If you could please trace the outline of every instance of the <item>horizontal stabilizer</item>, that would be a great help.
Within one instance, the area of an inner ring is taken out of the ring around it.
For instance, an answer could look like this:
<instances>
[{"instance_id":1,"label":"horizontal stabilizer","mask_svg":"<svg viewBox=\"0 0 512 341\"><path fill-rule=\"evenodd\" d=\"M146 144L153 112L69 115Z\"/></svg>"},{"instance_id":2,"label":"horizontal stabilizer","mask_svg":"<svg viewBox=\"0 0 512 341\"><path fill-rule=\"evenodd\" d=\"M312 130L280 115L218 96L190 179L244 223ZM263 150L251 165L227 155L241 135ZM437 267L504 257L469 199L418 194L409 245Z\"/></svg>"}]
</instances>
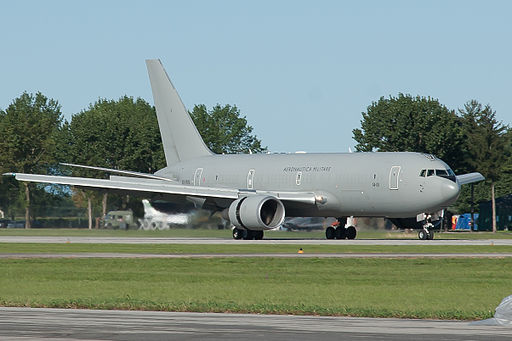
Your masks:
<instances>
[{"instance_id":1,"label":"horizontal stabilizer","mask_svg":"<svg viewBox=\"0 0 512 341\"><path fill-rule=\"evenodd\" d=\"M472 173L471 173L459 175L456 176L457 178L458 183L461 185L477 182L479 182L485 180L485 178L480 173L476 172Z\"/></svg>"}]
</instances>

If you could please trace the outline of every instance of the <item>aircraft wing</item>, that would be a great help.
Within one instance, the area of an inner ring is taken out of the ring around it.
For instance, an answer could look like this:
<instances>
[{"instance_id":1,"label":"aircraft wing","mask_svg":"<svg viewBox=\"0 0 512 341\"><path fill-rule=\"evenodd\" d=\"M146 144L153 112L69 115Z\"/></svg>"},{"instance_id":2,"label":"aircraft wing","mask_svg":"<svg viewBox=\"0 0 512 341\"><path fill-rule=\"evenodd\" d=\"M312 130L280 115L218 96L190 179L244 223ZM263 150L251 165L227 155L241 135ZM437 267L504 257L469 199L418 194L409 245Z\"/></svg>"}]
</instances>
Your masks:
<instances>
[{"instance_id":1,"label":"aircraft wing","mask_svg":"<svg viewBox=\"0 0 512 341\"><path fill-rule=\"evenodd\" d=\"M68 163L60 163L61 165L85 169L101 171L118 174L139 177L146 178L155 180L172 181L171 179L159 176L152 174L136 172L132 171L120 170L108 168L91 166L83 165Z\"/></svg>"},{"instance_id":2,"label":"aircraft wing","mask_svg":"<svg viewBox=\"0 0 512 341\"><path fill-rule=\"evenodd\" d=\"M459 175L456 176L457 180L461 186L462 185L477 182L485 180L485 178L480 173L476 172L472 173L471 173Z\"/></svg>"},{"instance_id":3,"label":"aircraft wing","mask_svg":"<svg viewBox=\"0 0 512 341\"><path fill-rule=\"evenodd\" d=\"M291 201L311 204L315 204L318 199L314 192L281 192L261 191L240 189L220 188L197 186L188 186L179 184L175 182L152 179L121 176L111 176L110 179L101 179L78 177L45 175L18 173L7 173L3 175L11 175L20 181L65 185L76 186L97 189L106 189L131 191L143 193L158 193L162 194L219 198L236 200L241 197L255 195L270 195L285 201Z\"/></svg>"}]
</instances>

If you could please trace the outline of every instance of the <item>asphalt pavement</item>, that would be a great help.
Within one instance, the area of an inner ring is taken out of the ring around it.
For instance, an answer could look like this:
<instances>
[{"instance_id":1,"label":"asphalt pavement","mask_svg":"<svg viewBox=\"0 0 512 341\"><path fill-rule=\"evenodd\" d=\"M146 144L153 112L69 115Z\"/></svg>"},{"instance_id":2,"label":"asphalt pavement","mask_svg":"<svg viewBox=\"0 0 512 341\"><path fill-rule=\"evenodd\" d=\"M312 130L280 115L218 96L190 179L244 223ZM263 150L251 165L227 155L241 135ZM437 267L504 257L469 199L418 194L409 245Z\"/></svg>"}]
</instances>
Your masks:
<instances>
[{"instance_id":1,"label":"asphalt pavement","mask_svg":"<svg viewBox=\"0 0 512 341\"><path fill-rule=\"evenodd\" d=\"M335 340L452 340L511 340L512 328L493 326L476 326L464 321L417 320L305 316L198 313L132 311L116 311L60 309L14 308L0 308L0 339L5 341L36 340L116 340L125 341L146 340L150 341L165 340Z\"/></svg>"}]
</instances>

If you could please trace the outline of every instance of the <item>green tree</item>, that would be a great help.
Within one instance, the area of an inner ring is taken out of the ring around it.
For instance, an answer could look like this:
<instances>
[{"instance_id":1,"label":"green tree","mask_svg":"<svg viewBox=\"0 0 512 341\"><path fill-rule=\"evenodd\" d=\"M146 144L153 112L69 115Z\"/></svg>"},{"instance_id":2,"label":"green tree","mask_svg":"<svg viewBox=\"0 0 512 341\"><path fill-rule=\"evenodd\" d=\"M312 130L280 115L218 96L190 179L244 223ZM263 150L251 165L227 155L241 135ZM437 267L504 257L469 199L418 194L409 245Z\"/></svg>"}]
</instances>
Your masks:
<instances>
[{"instance_id":1,"label":"green tree","mask_svg":"<svg viewBox=\"0 0 512 341\"><path fill-rule=\"evenodd\" d=\"M60 107L57 101L48 98L39 92L34 95L26 92L12 102L5 111L0 111L0 160L0 165L2 172L7 171L30 173L43 173L52 172L55 168L57 139L62 119ZM31 190L34 185L24 182L24 191L26 228L30 228L31 212Z\"/></svg>"},{"instance_id":2,"label":"green tree","mask_svg":"<svg viewBox=\"0 0 512 341\"><path fill-rule=\"evenodd\" d=\"M457 172L465 169L462 152L464 144L463 139L462 122L453 111L440 104L438 100L424 97L399 94L398 97L380 98L377 102L373 102L362 115L361 129L353 129L354 140L358 143L355 150L368 152L372 151L393 152L402 151L421 152L433 154L444 160Z\"/></svg>"},{"instance_id":3,"label":"green tree","mask_svg":"<svg viewBox=\"0 0 512 341\"><path fill-rule=\"evenodd\" d=\"M125 96L116 101L101 99L90 105L88 109L73 116L71 122L66 124L67 136L63 138L64 144L63 149L67 150L66 160L73 163L98 166L102 167L152 173L166 165L155 110L141 98L135 99ZM88 191L78 194L87 196L87 202L90 228L92 225L92 203L97 192ZM91 173L91 171L73 168L71 173L76 176L83 176ZM102 214L106 214L107 200L107 194L103 193ZM76 202L83 202L77 198Z\"/></svg>"},{"instance_id":4,"label":"green tree","mask_svg":"<svg viewBox=\"0 0 512 341\"><path fill-rule=\"evenodd\" d=\"M487 182L490 186L492 209L493 232L496 232L495 184L510 167L508 162L510 156L507 155L510 145L509 135L507 133L508 127L496 119L496 113L489 104L484 107L475 100L471 100L464 105L464 109L458 110L464 120L465 135L467 146L468 161L471 166L485 177Z\"/></svg>"},{"instance_id":5,"label":"green tree","mask_svg":"<svg viewBox=\"0 0 512 341\"><path fill-rule=\"evenodd\" d=\"M262 147L261 142L256 136L252 134L253 128L247 122L246 118L240 116L240 111L236 106L226 105L222 106L218 104L208 111L206 105L195 105L190 114L194 122L204 141L211 151L218 154L255 153L266 151L266 147Z\"/></svg>"},{"instance_id":6,"label":"green tree","mask_svg":"<svg viewBox=\"0 0 512 341\"><path fill-rule=\"evenodd\" d=\"M0 178L0 210L3 211L6 218L8 217L14 219L15 215L20 209L24 209L24 202L23 197L20 196L20 183L12 177L2 176ZM1 174L8 169L0 170L0 174Z\"/></svg>"}]
</instances>

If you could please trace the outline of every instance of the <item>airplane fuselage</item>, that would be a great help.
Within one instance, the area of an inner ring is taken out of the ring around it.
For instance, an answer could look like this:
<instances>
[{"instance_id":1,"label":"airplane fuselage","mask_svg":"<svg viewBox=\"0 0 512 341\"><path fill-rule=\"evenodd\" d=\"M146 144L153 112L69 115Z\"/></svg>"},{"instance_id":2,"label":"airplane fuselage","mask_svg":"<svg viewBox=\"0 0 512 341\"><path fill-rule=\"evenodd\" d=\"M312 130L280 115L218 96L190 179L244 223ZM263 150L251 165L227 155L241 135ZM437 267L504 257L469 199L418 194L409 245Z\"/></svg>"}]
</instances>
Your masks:
<instances>
[{"instance_id":1,"label":"airplane fuselage","mask_svg":"<svg viewBox=\"0 0 512 341\"><path fill-rule=\"evenodd\" d=\"M161 170L157 174L174 180L183 185L222 188L237 188L248 193L256 191L312 192L323 199L312 205L301 205L300 203L283 201L286 209L286 216L325 216L410 217L426 212L434 212L448 206L456 200L459 194L460 187L454 178L435 176L435 171L451 172L449 165L431 155L416 153L352 153L320 154L298 153L293 154L219 155L208 156L187 160ZM223 206L222 201L217 201L218 206Z\"/></svg>"}]
</instances>

